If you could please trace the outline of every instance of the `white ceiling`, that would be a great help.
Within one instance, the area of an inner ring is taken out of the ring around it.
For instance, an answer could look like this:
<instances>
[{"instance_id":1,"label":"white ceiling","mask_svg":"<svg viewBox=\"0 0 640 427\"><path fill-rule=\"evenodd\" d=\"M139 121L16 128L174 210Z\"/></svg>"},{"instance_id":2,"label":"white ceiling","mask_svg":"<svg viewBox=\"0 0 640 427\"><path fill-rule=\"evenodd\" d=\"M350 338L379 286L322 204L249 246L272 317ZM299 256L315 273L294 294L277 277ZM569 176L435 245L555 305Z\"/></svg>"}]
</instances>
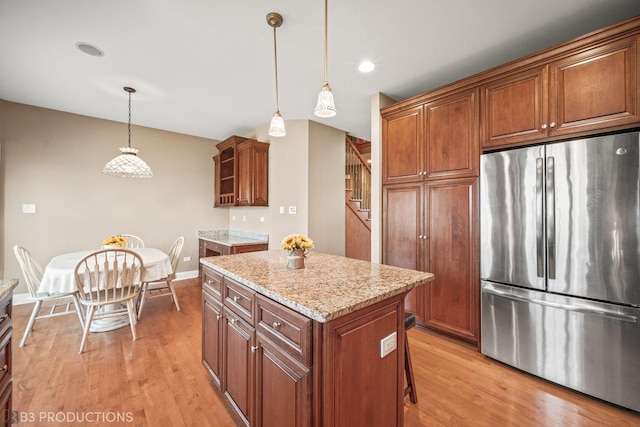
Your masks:
<instances>
[{"instance_id":1,"label":"white ceiling","mask_svg":"<svg viewBox=\"0 0 640 427\"><path fill-rule=\"evenodd\" d=\"M265 21L267 12L279 12L284 18L284 25L277 30L280 109L286 120L310 119L341 129L361 138L370 139L370 97L378 91L401 100L614 23L640 14L640 0L329 0L329 79L336 101L337 117L322 120L313 115L316 99L323 82L323 28L324 6L323 0L107 0L0 0L0 99L121 122L127 122L127 95L121 87L134 86L132 124L222 140L232 134L244 134L268 122L275 109L273 30ZM91 57L75 48L77 41L93 44L106 52L104 57ZM377 69L366 75L356 68L364 58L374 62Z\"/></svg>"}]
</instances>

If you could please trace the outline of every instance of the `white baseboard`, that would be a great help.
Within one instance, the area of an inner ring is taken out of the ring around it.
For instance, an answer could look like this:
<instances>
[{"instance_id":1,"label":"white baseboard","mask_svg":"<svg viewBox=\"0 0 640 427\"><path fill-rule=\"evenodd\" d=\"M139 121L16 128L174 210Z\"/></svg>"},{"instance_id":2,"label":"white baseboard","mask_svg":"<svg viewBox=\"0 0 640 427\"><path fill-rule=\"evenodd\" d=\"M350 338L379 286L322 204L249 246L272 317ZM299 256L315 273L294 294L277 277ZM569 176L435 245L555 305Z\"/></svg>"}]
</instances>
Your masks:
<instances>
[{"instance_id":1,"label":"white baseboard","mask_svg":"<svg viewBox=\"0 0 640 427\"><path fill-rule=\"evenodd\" d=\"M13 296L12 305L16 306L17 305L28 304L33 303L33 300L29 299L29 293L22 293L18 294L14 293ZM191 270L193 271L177 272L175 280L181 280L190 279L198 277L198 270Z\"/></svg>"}]
</instances>

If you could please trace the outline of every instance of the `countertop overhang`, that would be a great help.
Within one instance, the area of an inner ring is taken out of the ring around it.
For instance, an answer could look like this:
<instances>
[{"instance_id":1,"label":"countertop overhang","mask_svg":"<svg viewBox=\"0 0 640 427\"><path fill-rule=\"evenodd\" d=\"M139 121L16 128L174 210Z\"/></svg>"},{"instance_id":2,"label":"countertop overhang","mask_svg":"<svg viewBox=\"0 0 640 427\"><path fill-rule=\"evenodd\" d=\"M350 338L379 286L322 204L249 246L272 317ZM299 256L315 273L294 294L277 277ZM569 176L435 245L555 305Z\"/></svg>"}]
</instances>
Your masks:
<instances>
[{"instance_id":1,"label":"countertop overhang","mask_svg":"<svg viewBox=\"0 0 640 427\"><path fill-rule=\"evenodd\" d=\"M210 231L198 231L198 238L227 246L237 246L257 244L268 244L269 242L268 235L253 233L230 230L214 230Z\"/></svg>"},{"instance_id":2,"label":"countertop overhang","mask_svg":"<svg viewBox=\"0 0 640 427\"><path fill-rule=\"evenodd\" d=\"M314 251L310 251L305 261L306 268L297 270L287 270L287 252L282 250L267 251L233 255L201 258L200 262L204 265L312 319L323 323L400 294L405 293L418 286L434 279L433 273L417 271L363 261Z\"/></svg>"}]
</instances>

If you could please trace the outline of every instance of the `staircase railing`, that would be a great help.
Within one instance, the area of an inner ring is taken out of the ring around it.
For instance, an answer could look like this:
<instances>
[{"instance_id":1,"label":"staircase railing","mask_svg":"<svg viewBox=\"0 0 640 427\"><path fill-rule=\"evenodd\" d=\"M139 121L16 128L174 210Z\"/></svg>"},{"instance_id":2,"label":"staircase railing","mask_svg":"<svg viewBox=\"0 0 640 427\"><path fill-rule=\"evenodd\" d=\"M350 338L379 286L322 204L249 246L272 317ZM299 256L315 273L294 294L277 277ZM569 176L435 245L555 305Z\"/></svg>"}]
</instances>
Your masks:
<instances>
[{"instance_id":1,"label":"staircase railing","mask_svg":"<svg viewBox=\"0 0 640 427\"><path fill-rule=\"evenodd\" d=\"M371 169L368 162L363 158L358 149L348 135L346 141L346 160L345 181L346 189L352 190L352 198L359 201L361 209L367 211L369 219L371 218Z\"/></svg>"}]
</instances>

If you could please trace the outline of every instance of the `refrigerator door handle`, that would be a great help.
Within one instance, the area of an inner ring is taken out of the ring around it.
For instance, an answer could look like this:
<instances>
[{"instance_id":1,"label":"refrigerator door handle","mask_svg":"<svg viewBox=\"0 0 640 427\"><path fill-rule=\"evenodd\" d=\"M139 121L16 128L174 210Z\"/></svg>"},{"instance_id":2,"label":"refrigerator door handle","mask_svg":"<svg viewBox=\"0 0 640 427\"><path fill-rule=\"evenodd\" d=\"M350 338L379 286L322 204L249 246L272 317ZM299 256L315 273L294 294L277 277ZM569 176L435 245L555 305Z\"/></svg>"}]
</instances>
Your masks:
<instances>
[{"instance_id":1,"label":"refrigerator door handle","mask_svg":"<svg viewBox=\"0 0 640 427\"><path fill-rule=\"evenodd\" d=\"M615 311L598 308L589 308L543 300L537 298L527 297L506 292L491 288L483 288L482 292L521 302L538 304L544 306L582 313L599 315L604 317L627 322L637 323L637 317L632 315L623 314Z\"/></svg>"},{"instance_id":2,"label":"refrigerator door handle","mask_svg":"<svg viewBox=\"0 0 640 427\"><path fill-rule=\"evenodd\" d=\"M535 220L536 247L537 263L537 277L544 277L544 251L543 228L543 185L544 163L544 158L536 158L536 184L535 201L536 205Z\"/></svg>"},{"instance_id":3,"label":"refrigerator door handle","mask_svg":"<svg viewBox=\"0 0 640 427\"><path fill-rule=\"evenodd\" d=\"M554 157L547 157L547 181L546 185L547 195L547 201L546 205L547 211L547 239L548 269L548 278L552 280L556 279L556 271L555 236L555 184Z\"/></svg>"}]
</instances>

